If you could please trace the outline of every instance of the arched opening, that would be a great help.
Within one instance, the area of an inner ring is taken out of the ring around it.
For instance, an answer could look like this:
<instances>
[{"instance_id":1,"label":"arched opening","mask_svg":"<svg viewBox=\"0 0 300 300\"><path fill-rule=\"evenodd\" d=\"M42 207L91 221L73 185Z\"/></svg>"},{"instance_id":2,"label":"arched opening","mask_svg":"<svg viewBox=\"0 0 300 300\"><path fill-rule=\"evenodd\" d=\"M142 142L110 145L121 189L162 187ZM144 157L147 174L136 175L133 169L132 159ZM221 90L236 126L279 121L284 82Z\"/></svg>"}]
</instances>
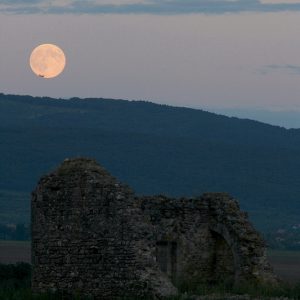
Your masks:
<instances>
[{"instance_id":1,"label":"arched opening","mask_svg":"<svg viewBox=\"0 0 300 300\"><path fill-rule=\"evenodd\" d=\"M156 260L162 272L164 272L171 280L174 284L176 282L177 274L177 243L175 242L164 241L160 241L156 243Z\"/></svg>"},{"instance_id":2,"label":"arched opening","mask_svg":"<svg viewBox=\"0 0 300 300\"><path fill-rule=\"evenodd\" d=\"M211 238L212 236L211 245L211 254L209 260L209 278L208 282L211 284L220 284L233 285L235 278L235 265L234 256L232 250L224 238L218 233L214 231L211 231Z\"/></svg>"}]
</instances>

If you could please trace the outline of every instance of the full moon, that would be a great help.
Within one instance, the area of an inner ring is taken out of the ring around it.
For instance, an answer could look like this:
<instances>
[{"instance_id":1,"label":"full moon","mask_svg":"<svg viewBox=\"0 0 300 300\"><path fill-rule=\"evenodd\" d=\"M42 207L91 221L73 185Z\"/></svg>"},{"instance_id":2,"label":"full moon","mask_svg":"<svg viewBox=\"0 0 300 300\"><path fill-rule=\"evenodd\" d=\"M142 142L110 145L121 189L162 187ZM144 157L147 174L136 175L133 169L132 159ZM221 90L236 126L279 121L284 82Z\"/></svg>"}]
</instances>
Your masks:
<instances>
[{"instance_id":1,"label":"full moon","mask_svg":"<svg viewBox=\"0 0 300 300\"><path fill-rule=\"evenodd\" d=\"M43 44L36 47L32 52L30 56L30 66L33 72L38 76L44 78L53 78L59 75L64 70L66 63L66 58L64 52L57 46L53 44Z\"/></svg>"}]
</instances>

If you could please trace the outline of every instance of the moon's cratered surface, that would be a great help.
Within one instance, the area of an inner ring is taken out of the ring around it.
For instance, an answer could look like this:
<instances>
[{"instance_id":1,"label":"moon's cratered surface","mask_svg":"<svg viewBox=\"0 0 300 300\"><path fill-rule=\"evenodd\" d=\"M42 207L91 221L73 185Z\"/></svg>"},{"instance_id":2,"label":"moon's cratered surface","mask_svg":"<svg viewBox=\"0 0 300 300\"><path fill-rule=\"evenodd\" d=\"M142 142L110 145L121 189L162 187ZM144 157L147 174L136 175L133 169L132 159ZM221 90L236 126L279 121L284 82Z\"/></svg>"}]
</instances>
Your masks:
<instances>
[{"instance_id":1,"label":"moon's cratered surface","mask_svg":"<svg viewBox=\"0 0 300 300\"><path fill-rule=\"evenodd\" d=\"M57 46L53 44L43 44L36 47L32 52L30 56L30 66L33 72L38 76L44 78L53 78L57 76L64 70L66 63L66 58L64 52Z\"/></svg>"}]
</instances>

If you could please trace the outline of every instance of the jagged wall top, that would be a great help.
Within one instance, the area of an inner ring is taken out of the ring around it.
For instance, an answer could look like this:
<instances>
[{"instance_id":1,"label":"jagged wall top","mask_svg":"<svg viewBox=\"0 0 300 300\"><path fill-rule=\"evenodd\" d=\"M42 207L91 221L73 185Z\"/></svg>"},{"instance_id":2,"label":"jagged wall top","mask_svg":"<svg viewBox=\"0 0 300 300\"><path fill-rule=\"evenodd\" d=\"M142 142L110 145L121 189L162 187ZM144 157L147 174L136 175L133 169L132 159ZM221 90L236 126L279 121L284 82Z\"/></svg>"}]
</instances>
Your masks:
<instances>
[{"instance_id":1,"label":"jagged wall top","mask_svg":"<svg viewBox=\"0 0 300 300\"><path fill-rule=\"evenodd\" d=\"M61 176L76 176L76 174L81 173L96 173L98 177L99 176L101 177L101 181L103 182L117 183L117 180L108 172L95 161L97 160L87 158L79 157L81 158L65 159L63 162L57 169L55 172L56 175Z\"/></svg>"}]
</instances>

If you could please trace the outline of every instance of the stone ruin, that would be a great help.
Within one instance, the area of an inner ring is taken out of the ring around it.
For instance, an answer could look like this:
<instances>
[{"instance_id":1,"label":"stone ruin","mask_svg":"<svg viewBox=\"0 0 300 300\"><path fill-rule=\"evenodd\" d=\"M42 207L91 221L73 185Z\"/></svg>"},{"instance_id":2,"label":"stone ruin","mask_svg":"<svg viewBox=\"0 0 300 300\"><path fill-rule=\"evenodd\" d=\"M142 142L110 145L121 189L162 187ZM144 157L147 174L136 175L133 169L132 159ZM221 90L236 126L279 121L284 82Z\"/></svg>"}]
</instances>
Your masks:
<instances>
[{"instance_id":1,"label":"stone ruin","mask_svg":"<svg viewBox=\"0 0 300 300\"><path fill-rule=\"evenodd\" d=\"M211 284L222 282L229 284L237 284L244 281L274 283L276 279L266 258L264 241L248 221L246 213L241 211L237 201L225 193L207 193L197 198L185 198L175 199L162 196L137 197L128 186L121 184L93 160L78 158L64 161L56 171L42 178L32 196L32 288L34 292L58 291L66 295L73 295L77 293L90 296L94 299L122 299L132 297L139 299L159 299L177 294L177 289L183 286L194 287L200 284Z\"/></svg>"}]
</instances>

